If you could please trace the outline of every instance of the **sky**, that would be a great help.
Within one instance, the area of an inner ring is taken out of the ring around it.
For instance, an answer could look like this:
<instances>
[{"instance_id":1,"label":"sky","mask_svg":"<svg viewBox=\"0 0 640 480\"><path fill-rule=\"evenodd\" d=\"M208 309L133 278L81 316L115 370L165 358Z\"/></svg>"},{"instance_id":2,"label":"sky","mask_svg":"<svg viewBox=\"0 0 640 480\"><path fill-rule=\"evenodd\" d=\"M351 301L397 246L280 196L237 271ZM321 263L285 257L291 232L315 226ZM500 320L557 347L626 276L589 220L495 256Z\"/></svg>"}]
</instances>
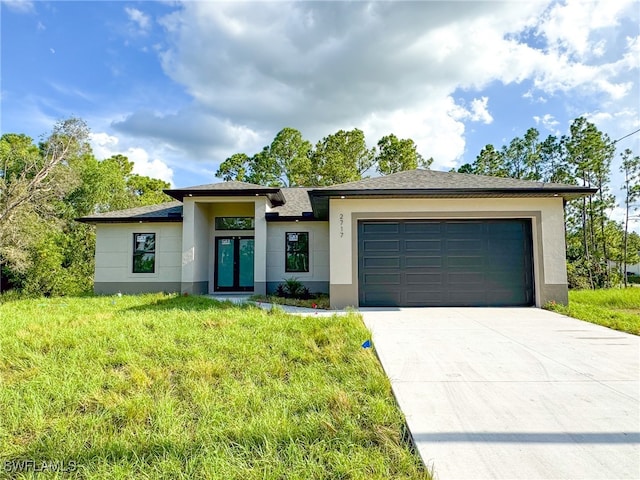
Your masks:
<instances>
[{"instance_id":1,"label":"sky","mask_svg":"<svg viewBox=\"0 0 640 480\"><path fill-rule=\"evenodd\" d=\"M566 134L573 119L582 115L615 140L640 128L640 4L639 0L485 1L336 2L236 1L0 1L1 48L0 53L0 132L25 133L36 140L50 131L56 120L75 116L85 119L92 131L91 142L98 159L121 153L135 162L135 172L163 179L178 187L211 183L219 164L233 153L257 154L284 127L297 128L312 144L341 129L362 129L370 146L389 133L414 140L424 158L434 157L433 170L447 170L472 161L487 143L500 147L535 126L542 136ZM619 152L628 147L640 156L640 133L617 142ZM622 182L616 159L613 178L614 188Z\"/></svg>"}]
</instances>

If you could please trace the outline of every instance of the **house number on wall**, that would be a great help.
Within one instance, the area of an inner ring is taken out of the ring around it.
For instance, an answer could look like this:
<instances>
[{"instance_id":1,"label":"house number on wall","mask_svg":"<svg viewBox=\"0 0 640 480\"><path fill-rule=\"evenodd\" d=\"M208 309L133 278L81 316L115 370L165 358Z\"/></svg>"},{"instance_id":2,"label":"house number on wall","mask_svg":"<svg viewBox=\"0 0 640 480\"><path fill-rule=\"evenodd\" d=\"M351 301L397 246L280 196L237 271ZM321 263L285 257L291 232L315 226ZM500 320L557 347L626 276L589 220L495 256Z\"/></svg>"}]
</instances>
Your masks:
<instances>
[{"instance_id":1,"label":"house number on wall","mask_svg":"<svg viewBox=\"0 0 640 480\"><path fill-rule=\"evenodd\" d=\"M344 226L343 228L344 220L344 214L341 213L339 217L340 225L340 237L343 237L344 235Z\"/></svg>"}]
</instances>

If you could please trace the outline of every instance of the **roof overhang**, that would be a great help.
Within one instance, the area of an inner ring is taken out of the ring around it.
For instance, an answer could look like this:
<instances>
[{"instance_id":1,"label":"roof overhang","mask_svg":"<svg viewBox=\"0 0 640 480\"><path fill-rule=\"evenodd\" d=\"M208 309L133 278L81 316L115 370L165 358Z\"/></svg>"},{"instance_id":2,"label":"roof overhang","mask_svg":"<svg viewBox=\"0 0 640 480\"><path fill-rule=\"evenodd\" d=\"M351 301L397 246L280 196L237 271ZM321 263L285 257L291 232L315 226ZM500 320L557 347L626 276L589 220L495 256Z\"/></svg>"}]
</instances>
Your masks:
<instances>
[{"instance_id":1,"label":"roof overhang","mask_svg":"<svg viewBox=\"0 0 640 480\"><path fill-rule=\"evenodd\" d=\"M261 188L259 189L172 189L166 189L162 192L182 202L185 197L241 197L266 196L274 207L285 203L285 198L280 188Z\"/></svg>"},{"instance_id":2,"label":"roof overhang","mask_svg":"<svg viewBox=\"0 0 640 480\"><path fill-rule=\"evenodd\" d=\"M306 221L304 222L313 221L321 221L322 219L318 218L311 212L302 212L302 215L298 216L291 216L281 215L277 212L267 212L265 215L265 220L268 222L295 222Z\"/></svg>"},{"instance_id":3,"label":"roof overhang","mask_svg":"<svg viewBox=\"0 0 640 480\"><path fill-rule=\"evenodd\" d=\"M329 209L329 199L399 198L419 198L432 199L453 198L541 198L558 197L568 201L591 195L597 192L598 188L582 187L571 187L559 189L543 188L538 187L534 188L472 189L467 188L461 189L407 189L353 190L325 189L309 191L310 199L314 214L319 219L328 219Z\"/></svg>"},{"instance_id":4,"label":"roof overhang","mask_svg":"<svg viewBox=\"0 0 640 480\"><path fill-rule=\"evenodd\" d=\"M182 223L183 220L182 216L176 217L140 217L132 216L130 217L86 217L76 218L75 220L82 223L91 224L102 224L145 223Z\"/></svg>"}]
</instances>

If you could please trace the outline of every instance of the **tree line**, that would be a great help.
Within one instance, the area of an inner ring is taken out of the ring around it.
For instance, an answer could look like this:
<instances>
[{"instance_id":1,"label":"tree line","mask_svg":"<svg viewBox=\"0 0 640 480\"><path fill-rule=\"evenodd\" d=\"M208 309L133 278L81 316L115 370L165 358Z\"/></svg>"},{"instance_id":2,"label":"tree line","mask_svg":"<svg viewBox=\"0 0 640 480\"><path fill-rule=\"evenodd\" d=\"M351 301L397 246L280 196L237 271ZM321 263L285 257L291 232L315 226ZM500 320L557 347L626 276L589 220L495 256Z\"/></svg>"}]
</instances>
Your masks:
<instances>
[{"instance_id":1,"label":"tree line","mask_svg":"<svg viewBox=\"0 0 640 480\"><path fill-rule=\"evenodd\" d=\"M615 141L581 116L573 121L567 135L559 136L550 135L543 139L535 128L531 128L521 137L516 137L499 149L490 144L483 148L473 163L462 165L457 171L461 173L468 173L546 182L565 183L598 188L597 193L592 196L568 202L565 209L566 217L567 263L569 283L572 288L585 288L608 287L621 282L627 283L627 264L639 263L640 237L634 232L630 232L630 221L635 213L640 195L640 158L627 148L620 155L619 168L625 180L618 186L625 193L621 203L625 212L624 222L616 222L608 215L616 205L616 197L612 194L611 173L616 153ZM612 268L609 261L614 262L616 267Z\"/></svg>"},{"instance_id":2,"label":"tree line","mask_svg":"<svg viewBox=\"0 0 640 480\"><path fill-rule=\"evenodd\" d=\"M57 123L48 137L37 143L24 134L5 134L0 137L0 270L3 290L8 286L26 294L49 295L77 294L91 290L94 267L95 234L93 226L75 222L75 218L91 214L160 203L171 200L162 190L170 186L167 182L133 173L133 163L121 154L100 160L95 157L88 143L88 128L83 120L72 118ZM499 148L487 144L472 163L461 165L456 172L597 187L598 194L566 203L567 268L570 286L574 288L593 288L609 286L626 280L626 265L640 262L640 236L630 228L640 197L640 158L627 149L619 155L619 168L623 176L622 190L625 219L621 223L611 219L608 214L617 202L612 192L611 173L616 155L615 142L582 117L574 120L567 135L542 137L534 127ZM388 174L415 168L429 168L434 159L423 159L412 139L401 139L392 134L382 137L374 148L368 148L362 130L339 131L322 139L314 146L293 128L283 128L271 143L255 154L236 153L221 163L216 176L224 180L236 180L268 186L323 186L359 180L373 173ZM607 259L616 263L613 269Z\"/></svg>"},{"instance_id":3,"label":"tree line","mask_svg":"<svg viewBox=\"0 0 640 480\"><path fill-rule=\"evenodd\" d=\"M0 279L3 290L9 287L29 295L69 295L91 291L93 286L95 231L93 226L77 222L75 218L97 213L171 201L161 190L170 186L167 182L133 173L133 163L120 154L100 161L95 158L88 142L89 131L84 121L72 117L57 123L49 136L37 144L28 135L11 133L0 136Z\"/></svg>"},{"instance_id":4,"label":"tree line","mask_svg":"<svg viewBox=\"0 0 640 480\"><path fill-rule=\"evenodd\" d=\"M374 172L384 175L417 168L429 168L433 161L432 157L425 160L417 151L417 147L412 139L400 139L393 134L386 135L379 140L376 147L368 148L363 131L358 129L342 130L321 139L313 148L311 143L303 138L298 130L287 127L278 132L271 144L251 156L244 153L236 153L222 162L216 173L217 177L227 181L233 180L269 186L293 187L298 186L326 186L360 180L369 172Z\"/></svg>"}]
</instances>

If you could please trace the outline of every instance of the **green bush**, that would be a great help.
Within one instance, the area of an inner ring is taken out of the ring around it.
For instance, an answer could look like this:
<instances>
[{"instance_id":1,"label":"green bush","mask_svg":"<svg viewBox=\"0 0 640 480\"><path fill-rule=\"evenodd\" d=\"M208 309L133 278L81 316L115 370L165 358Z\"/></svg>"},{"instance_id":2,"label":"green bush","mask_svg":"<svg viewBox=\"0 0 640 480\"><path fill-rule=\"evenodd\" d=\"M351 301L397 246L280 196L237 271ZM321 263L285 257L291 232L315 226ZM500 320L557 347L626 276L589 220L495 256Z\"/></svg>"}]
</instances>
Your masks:
<instances>
[{"instance_id":1,"label":"green bush","mask_svg":"<svg viewBox=\"0 0 640 480\"><path fill-rule=\"evenodd\" d=\"M311 298L311 294L308 288L300 281L295 277L290 277L277 287L276 291L276 295L281 297L288 298L300 299L305 300Z\"/></svg>"}]
</instances>

